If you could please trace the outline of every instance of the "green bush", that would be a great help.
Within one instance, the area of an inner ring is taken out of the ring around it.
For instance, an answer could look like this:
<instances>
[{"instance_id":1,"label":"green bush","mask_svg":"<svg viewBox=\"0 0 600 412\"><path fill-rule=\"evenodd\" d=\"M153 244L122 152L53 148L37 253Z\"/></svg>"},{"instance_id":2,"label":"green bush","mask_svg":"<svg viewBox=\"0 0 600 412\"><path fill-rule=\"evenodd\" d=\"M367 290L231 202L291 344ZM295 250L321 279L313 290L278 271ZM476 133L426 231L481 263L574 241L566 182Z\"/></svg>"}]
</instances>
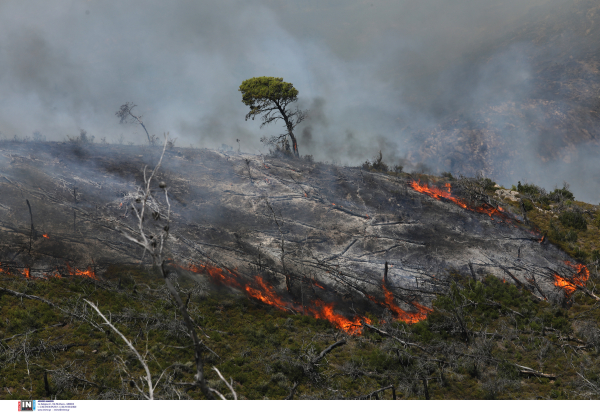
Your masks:
<instances>
[{"instance_id":1,"label":"green bush","mask_svg":"<svg viewBox=\"0 0 600 412\"><path fill-rule=\"evenodd\" d=\"M381 172L385 173L388 172L389 168L387 164L382 160L382 153L380 150L378 156L375 157L372 162L368 161L368 160L363 163L362 168L369 171L376 172Z\"/></svg>"},{"instance_id":2,"label":"green bush","mask_svg":"<svg viewBox=\"0 0 600 412\"><path fill-rule=\"evenodd\" d=\"M483 178L481 181L483 187L485 191L494 191L498 189L498 187L496 187L496 182L493 181L489 178Z\"/></svg>"},{"instance_id":3,"label":"green bush","mask_svg":"<svg viewBox=\"0 0 600 412\"><path fill-rule=\"evenodd\" d=\"M587 222L583 214L579 211L563 211L559 216L559 220L564 226L569 227L580 230L587 230Z\"/></svg>"},{"instance_id":4,"label":"green bush","mask_svg":"<svg viewBox=\"0 0 600 412\"><path fill-rule=\"evenodd\" d=\"M517 187L517 191L521 193L528 194L534 196L538 195L542 193L543 193L543 189L533 184L522 184L519 180Z\"/></svg>"},{"instance_id":5,"label":"green bush","mask_svg":"<svg viewBox=\"0 0 600 412\"><path fill-rule=\"evenodd\" d=\"M577 232L572 230L568 230L564 235L564 240L568 242L573 242L577 241L578 237Z\"/></svg>"},{"instance_id":6,"label":"green bush","mask_svg":"<svg viewBox=\"0 0 600 412\"><path fill-rule=\"evenodd\" d=\"M523 199L523 204L524 208L526 211L530 211L534 209L534 204L528 199Z\"/></svg>"},{"instance_id":7,"label":"green bush","mask_svg":"<svg viewBox=\"0 0 600 412\"><path fill-rule=\"evenodd\" d=\"M562 189L556 189L549 194L548 196L552 201L557 202L561 201L562 200L574 200L574 196L573 193L568 190L568 186L564 185Z\"/></svg>"}]
</instances>

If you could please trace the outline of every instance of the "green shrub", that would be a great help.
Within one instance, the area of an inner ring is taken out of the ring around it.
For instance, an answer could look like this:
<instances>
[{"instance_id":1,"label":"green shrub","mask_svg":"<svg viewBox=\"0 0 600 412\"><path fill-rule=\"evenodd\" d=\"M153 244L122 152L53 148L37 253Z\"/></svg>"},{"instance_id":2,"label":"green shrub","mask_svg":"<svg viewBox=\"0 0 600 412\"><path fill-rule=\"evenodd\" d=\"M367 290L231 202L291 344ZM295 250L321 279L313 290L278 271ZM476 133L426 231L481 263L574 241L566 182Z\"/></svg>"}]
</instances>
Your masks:
<instances>
[{"instance_id":1,"label":"green shrub","mask_svg":"<svg viewBox=\"0 0 600 412\"><path fill-rule=\"evenodd\" d=\"M600 213L599 211L596 215L595 219L594 219L593 223L596 227L600 228Z\"/></svg>"},{"instance_id":2,"label":"green shrub","mask_svg":"<svg viewBox=\"0 0 600 412\"><path fill-rule=\"evenodd\" d=\"M67 137L66 141L70 143L81 144L92 144L95 138L95 136L88 136L86 130L82 129L81 128L79 136L71 136L67 135Z\"/></svg>"},{"instance_id":3,"label":"green shrub","mask_svg":"<svg viewBox=\"0 0 600 412\"><path fill-rule=\"evenodd\" d=\"M564 200L574 200L574 196L572 192L568 190L568 185L564 185L562 189L556 189L549 194L548 196L552 201L557 202Z\"/></svg>"},{"instance_id":4,"label":"green shrub","mask_svg":"<svg viewBox=\"0 0 600 412\"><path fill-rule=\"evenodd\" d=\"M564 226L569 227L580 230L587 230L587 222L583 214L579 211L563 211L559 216L559 220Z\"/></svg>"},{"instance_id":5,"label":"green shrub","mask_svg":"<svg viewBox=\"0 0 600 412\"><path fill-rule=\"evenodd\" d=\"M376 172L381 172L385 173L388 172L389 168L386 163L382 160L382 152L380 151L378 156L375 157L372 162L368 161L368 160L363 163L362 168L369 171Z\"/></svg>"},{"instance_id":6,"label":"green shrub","mask_svg":"<svg viewBox=\"0 0 600 412\"><path fill-rule=\"evenodd\" d=\"M517 191L521 193L528 194L534 196L538 195L542 193L543 193L543 189L533 184L522 184L519 180L517 187Z\"/></svg>"},{"instance_id":7,"label":"green shrub","mask_svg":"<svg viewBox=\"0 0 600 412\"><path fill-rule=\"evenodd\" d=\"M523 204L524 208L526 211L530 211L534 209L534 204L528 199L523 199Z\"/></svg>"},{"instance_id":8,"label":"green shrub","mask_svg":"<svg viewBox=\"0 0 600 412\"><path fill-rule=\"evenodd\" d=\"M564 235L564 240L568 242L573 242L577 241L578 237L577 232L572 230L568 230Z\"/></svg>"},{"instance_id":9,"label":"green shrub","mask_svg":"<svg viewBox=\"0 0 600 412\"><path fill-rule=\"evenodd\" d=\"M496 187L496 182L493 181L489 178L483 178L481 181L483 188L486 191L494 191L498 189L498 187Z\"/></svg>"}]
</instances>

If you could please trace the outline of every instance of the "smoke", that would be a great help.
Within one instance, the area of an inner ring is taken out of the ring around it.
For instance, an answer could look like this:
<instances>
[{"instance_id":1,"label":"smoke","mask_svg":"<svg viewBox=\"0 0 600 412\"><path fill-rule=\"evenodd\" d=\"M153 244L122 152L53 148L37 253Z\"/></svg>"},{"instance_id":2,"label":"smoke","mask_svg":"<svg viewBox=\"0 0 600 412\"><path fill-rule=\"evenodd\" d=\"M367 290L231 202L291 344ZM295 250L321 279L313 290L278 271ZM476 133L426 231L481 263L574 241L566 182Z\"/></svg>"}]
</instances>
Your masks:
<instances>
[{"instance_id":1,"label":"smoke","mask_svg":"<svg viewBox=\"0 0 600 412\"><path fill-rule=\"evenodd\" d=\"M581 126L570 118L548 122L548 112L568 113L569 109L539 82L541 62L569 59L560 51L571 50L580 38L559 36L561 44L533 42L535 35L522 30L570 2L563 0L440 0L320 1L230 0L217 2L188 0L54 1L31 0L26 2L0 1L0 63L0 133L6 138L40 132L52 140L61 140L82 130L111 142L146 143L144 130L136 124L121 125L114 114L123 103L134 101L151 135L169 131L179 145L217 148L224 144L250 152L267 151L260 142L260 136L282 133L282 123L261 129L259 120L244 122L245 111L238 88L242 81L253 76L276 76L293 83L300 93L299 106L309 110L309 118L297 128L301 154L311 154L317 159L356 166L381 151L386 162L471 174L481 171L505 184L528 181L544 185L549 189L567 179L580 200L599 201L580 183L591 179L595 160L593 139L566 140L558 131Z\"/></svg>"}]
</instances>

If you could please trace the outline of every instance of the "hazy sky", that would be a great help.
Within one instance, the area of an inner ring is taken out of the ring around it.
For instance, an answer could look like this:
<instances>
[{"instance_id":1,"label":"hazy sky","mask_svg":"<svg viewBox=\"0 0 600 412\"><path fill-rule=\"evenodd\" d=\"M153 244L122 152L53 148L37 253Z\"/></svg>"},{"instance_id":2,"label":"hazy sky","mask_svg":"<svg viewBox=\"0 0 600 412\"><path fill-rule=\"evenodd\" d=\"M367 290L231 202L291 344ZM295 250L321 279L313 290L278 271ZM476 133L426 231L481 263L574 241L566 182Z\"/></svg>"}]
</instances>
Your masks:
<instances>
[{"instance_id":1,"label":"hazy sky","mask_svg":"<svg viewBox=\"0 0 600 412\"><path fill-rule=\"evenodd\" d=\"M450 87L448 75L467 53L508 32L514 23L532 8L548 0L318 0L245 0L241 1L155 0L19 0L0 0L0 132L5 137L30 135L37 130L52 140L62 140L84 128L98 139L145 143L145 134L139 126L121 125L114 114L122 103L134 101L151 134L177 136L179 145L218 148L223 143L237 148L236 138L245 152L269 151L259 142L262 135L280 134L284 126L277 124L259 130L259 120L244 122L245 110L238 87L244 79L257 76L276 76L294 84L299 91L301 108L312 109L311 116L299 129L301 154L311 153L318 159L354 165L374 156L382 148L390 161L404 157L419 144L407 134L406 128L435 127L437 121L460 105L463 109L487 103L490 97L475 86L467 90ZM511 79L529 76L528 67L511 65L505 68ZM511 88L508 75L497 80L505 90Z\"/></svg>"}]
</instances>

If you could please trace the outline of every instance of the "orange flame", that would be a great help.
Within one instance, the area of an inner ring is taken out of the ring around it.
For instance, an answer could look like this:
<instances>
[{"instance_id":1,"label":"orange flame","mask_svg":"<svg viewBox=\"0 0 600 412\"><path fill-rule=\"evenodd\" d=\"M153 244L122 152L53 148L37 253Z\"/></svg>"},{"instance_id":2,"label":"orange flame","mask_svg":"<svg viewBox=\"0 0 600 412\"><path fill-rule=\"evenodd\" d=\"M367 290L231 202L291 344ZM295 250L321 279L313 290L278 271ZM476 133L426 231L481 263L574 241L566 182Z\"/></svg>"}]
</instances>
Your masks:
<instances>
[{"instance_id":1,"label":"orange flame","mask_svg":"<svg viewBox=\"0 0 600 412\"><path fill-rule=\"evenodd\" d=\"M2 264L0 261L0 273L9 274L11 273L6 269L5 270L2 266Z\"/></svg>"},{"instance_id":2,"label":"orange flame","mask_svg":"<svg viewBox=\"0 0 600 412\"><path fill-rule=\"evenodd\" d=\"M371 320L363 316L357 315L351 320L341 315L334 312L335 303L326 303L318 299L311 302L312 306L306 309L316 318L319 319L326 319L335 326L343 330L350 335L359 335L362 333L363 323L371 324Z\"/></svg>"},{"instance_id":3,"label":"orange flame","mask_svg":"<svg viewBox=\"0 0 600 412\"><path fill-rule=\"evenodd\" d=\"M245 285L245 289L248 295L269 305L275 306L283 310L287 309L291 309L291 305L284 301L276 295L276 293L272 286L266 284L262 278L256 275L254 279L258 287L259 288L255 288L249 285Z\"/></svg>"},{"instance_id":4,"label":"orange flame","mask_svg":"<svg viewBox=\"0 0 600 412\"><path fill-rule=\"evenodd\" d=\"M75 268L71 268L71 267L67 262L66 264L67 268L70 275L73 276L81 276L88 277L92 279L97 279L94 272L89 266L86 270L82 270Z\"/></svg>"},{"instance_id":5,"label":"orange flame","mask_svg":"<svg viewBox=\"0 0 600 412\"><path fill-rule=\"evenodd\" d=\"M5 273L3 274L11 275L15 271L19 273L23 276L27 278L30 278L30 268L27 267L20 270L17 268L12 268L9 266L4 265L6 267L2 268L3 264L0 261L0 273Z\"/></svg>"},{"instance_id":6,"label":"orange flame","mask_svg":"<svg viewBox=\"0 0 600 412\"><path fill-rule=\"evenodd\" d=\"M326 289L315 280L312 281L312 282L314 286L315 286L323 290L324 290Z\"/></svg>"},{"instance_id":7,"label":"orange flame","mask_svg":"<svg viewBox=\"0 0 600 412\"><path fill-rule=\"evenodd\" d=\"M208 274L215 283L220 284L231 286L238 288L242 287L238 280L239 280L239 276L233 271L216 267L209 265L204 265L200 264L198 265L190 264L187 268L181 267L195 273L204 273Z\"/></svg>"},{"instance_id":8,"label":"orange flame","mask_svg":"<svg viewBox=\"0 0 600 412\"><path fill-rule=\"evenodd\" d=\"M362 333L362 323L372 323L368 318L358 315L351 319L334 311L335 303L326 303L318 299L310 302L308 306L304 308L300 305L295 303L289 302L280 297L272 286L268 284L259 276L255 276L252 282L247 282L234 271L226 268L219 268L207 264L203 265L190 264L188 267L179 266L185 269L197 273L207 273L215 284L223 284L235 287L244 290L248 296L268 305L273 306L281 310L289 310L300 312L304 310L315 318L327 320L335 326L343 330L348 334L355 335ZM312 280L313 284L321 289L325 289L322 285L318 284L316 280Z\"/></svg>"},{"instance_id":9,"label":"orange flame","mask_svg":"<svg viewBox=\"0 0 600 412\"><path fill-rule=\"evenodd\" d=\"M585 287L586 282L589 278L589 269L585 265L581 264L573 264L568 261L563 262L570 267L576 270L576 273L572 275L571 279L560 276L555 273L554 276L554 285L564 290L565 292L565 296L567 299L576 291L578 287Z\"/></svg>"},{"instance_id":10,"label":"orange flame","mask_svg":"<svg viewBox=\"0 0 600 412\"><path fill-rule=\"evenodd\" d=\"M282 297L278 295L275 289L259 276L255 276L252 281L248 282L233 270L215 267L207 264L190 264L186 267L180 266L182 268L197 273L206 273L215 284L227 285L244 290L249 297L282 310L289 310L299 312L303 311L318 319L324 319L351 335L361 335L364 323L371 324L370 319L360 315L350 318L334 311L335 303L327 303L319 299L312 300L305 308L299 304L287 301ZM414 323L424 319L432 310L413 301L414 306L418 309L418 313L410 313L403 310L393 303L393 295L383 287L386 294L386 303L378 302L375 298L368 297L379 304L389 308L394 312L399 320L403 320L408 323ZM311 279L311 283L321 289L326 289L315 280Z\"/></svg>"},{"instance_id":11,"label":"orange flame","mask_svg":"<svg viewBox=\"0 0 600 412\"><path fill-rule=\"evenodd\" d=\"M495 215L509 222L510 220L503 212L504 210L500 207L496 208L486 203L474 209L470 207L464 202L451 194L451 184L446 182L445 186L447 191L444 191L434 186L431 187L426 184L420 184L420 181L411 181L409 184L413 189L436 199L446 199L451 201L463 208L469 210L487 214L491 217Z\"/></svg>"},{"instance_id":12,"label":"orange flame","mask_svg":"<svg viewBox=\"0 0 600 412\"><path fill-rule=\"evenodd\" d=\"M47 234L43 234L43 237L49 239L49 235Z\"/></svg>"},{"instance_id":13,"label":"orange flame","mask_svg":"<svg viewBox=\"0 0 600 412\"><path fill-rule=\"evenodd\" d=\"M385 283L383 283L382 288L384 292L385 298L385 306L394 314L397 320L403 321L410 324L416 323L422 320L426 319L428 312L429 314L432 310L421 305L415 302L411 303L417 308L418 312L412 313L405 311L395 304L394 299L393 293L386 288Z\"/></svg>"},{"instance_id":14,"label":"orange flame","mask_svg":"<svg viewBox=\"0 0 600 412\"><path fill-rule=\"evenodd\" d=\"M389 309L394 315L397 320L412 324L426 319L427 315L433 311L433 310L414 301L410 303L417 309L416 313L407 312L399 307L395 302L393 293L386 288L384 280L382 287L384 292L385 302L381 302L368 294L367 296L370 300Z\"/></svg>"}]
</instances>

